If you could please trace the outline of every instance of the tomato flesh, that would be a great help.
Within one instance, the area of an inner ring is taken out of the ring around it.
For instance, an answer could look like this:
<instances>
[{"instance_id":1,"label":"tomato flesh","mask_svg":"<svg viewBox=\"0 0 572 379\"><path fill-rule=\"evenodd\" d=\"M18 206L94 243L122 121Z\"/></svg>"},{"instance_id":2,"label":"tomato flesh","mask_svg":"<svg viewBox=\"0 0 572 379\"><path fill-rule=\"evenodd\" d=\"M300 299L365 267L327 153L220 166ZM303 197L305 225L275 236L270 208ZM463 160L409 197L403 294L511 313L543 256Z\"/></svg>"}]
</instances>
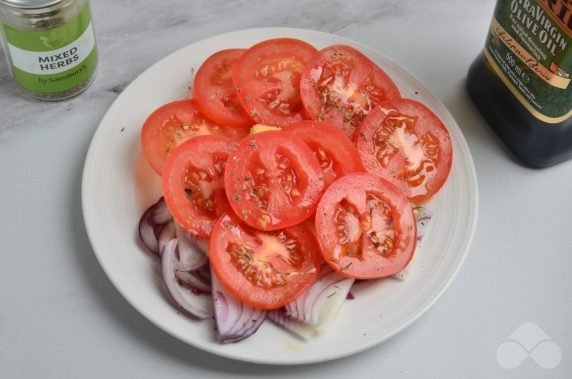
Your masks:
<instances>
[{"instance_id":1,"label":"tomato flesh","mask_svg":"<svg viewBox=\"0 0 572 379\"><path fill-rule=\"evenodd\" d=\"M416 245L416 222L410 203L400 190L388 181L377 176L365 173L354 173L337 180L326 190L318 206L316 214L316 231L324 260L333 268L345 276L361 279L371 279L391 276L406 267L413 255Z\"/></svg>"},{"instance_id":2,"label":"tomato flesh","mask_svg":"<svg viewBox=\"0 0 572 379\"><path fill-rule=\"evenodd\" d=\"M308 115L315 120L327 120L336 124L349 138L353 138L356 129L367 114L378 104L387 100L401 98L397 87L385 72L365 56L352 47L343 45L334 45L321 50L306 67L301 79L301 95L303 103Z\"/></svg>"},{"instance_id":3,"label":"tomato flesh","mask_svg":"<svg viewBox=\"0 0 572 379\"><path fill-rule=\"evenodd\" d=\"M198 136L181 145L169 156L165 165L162 181L162 190L167 205L175 220L187 231L201 237L206 237L210 236L214 223L219 215L230 208L224 192L224 172L229 153L236 145L228 138L220 136Z\"/></svg>"},{"instance_id":4,"label":"tomato flesh","mask_svg":"<svg viewBox=\"0 0 572 379\"><path fill-rule=\"evenodd\" d=\"M297 224L308 218L314 213L317 202L323 191L324 185L320 164L303 141L291 134L280 131L269 131L250 136L242 140L236 150L230 154L225 175L226 194L235 213L248 225L263 230L275 230Z\"/></svg>"},{"instance_id":5,"label":"tomato flesh","mask_svg":"<svg viewBox=\"0 0 572 379\"><path fill-rule=\"evenodd\" d=\"M223 215L216 223L210 240L209 251L209 259L214 272L226 289L246 303L257 308L268 309L275 309L290 303L313 283L316 279L322 263L317 242L307 226L303 224L281 230L270 232L264 232L254 229L239 221L234 215Z\"/></svg>"},{"instance_id":6,"label":"tomato flesh","mask_svg":"<svg viewBox=\"0 0 572 379\"><path fill-rule=\"evenodd\" d=\"M147 161L156 172L161 175L167 156L178 146L189 139L201 135L223 135L235 139L240 139L248 134L248 128L228 128L212 121L201 114L194 100L188 99L168 103L158 108L148 117L143 125L141 133L141 142L144 155Z\"/></svg>"},{"instance_id":7,"label":"tomato flesh","mask_svg":"<svg viewBox=\"0 0 572 379\"><path fill-rule=\"evenodd\" d=\"M307 63L317 51L314 47L302 41L288 38L280 38L265 41L257 44L248 49L237 62L233 75L233 81L237 89L240 102L250 117L259 123L276 126L283 126L302 119L305 115L300 96L300 78Z\"/></svg>"},{"instance_id":8,"label":"tomato flesh","mask_svg":"<svg viewBox=\"0 0 572 379\"><path fill-rule=\"evenodd\" d=\"M229 49L217 52L208 58L200 67L195 76L192 92L198 106L203 114L215 121L223 125L234 127L247 127L253 124L251 119L244 110L237 97L236 89L232 81L232 74L237 61L246 50L244 49Z\"/></svg>"},{"instance_id":9,"label":"tomato flesh","mask_svg":"<svg viewBox=\"0 0 572 379\"><path fill-rule=\"evenodd\" d=\"M284 127L284 131L292 133L304 141L313 152L320 165L323 172L325 188L327 188L335 179L354 172L361 172L365 171L362 164L357 150L352 141L331 122L323 121L304 120Z\"/></svg>"},{"instance_id":10,"label":"tomato flesh","mask_svg":"<svg viewBox=\"0 0 572 379\"><path fill-rule=\"evenodd\" d=\"M425 202L438 192L445 182L449 174L452 163L452 147L450 137L446 128L433 112L417 101L406 99L400 99L384 103L372 111L362 124L355 138L359 153L367 171L381 176L391 181L403 190L411 201L418 202Z\"/></svg>"}]
</instances>

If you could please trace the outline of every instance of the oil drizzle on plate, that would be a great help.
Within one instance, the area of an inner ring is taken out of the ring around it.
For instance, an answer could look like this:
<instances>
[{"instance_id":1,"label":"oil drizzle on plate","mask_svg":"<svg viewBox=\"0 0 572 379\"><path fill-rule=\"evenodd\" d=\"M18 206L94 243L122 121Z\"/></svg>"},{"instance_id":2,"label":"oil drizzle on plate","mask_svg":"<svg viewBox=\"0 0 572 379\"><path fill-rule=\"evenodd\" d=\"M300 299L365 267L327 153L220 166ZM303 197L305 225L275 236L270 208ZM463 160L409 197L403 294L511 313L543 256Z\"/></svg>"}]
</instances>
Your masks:
<instances>
[{"instance_id":1,"label":"oil drizzle on plate","mask_svg":"<svg viewBox=\"0 0 572 379\"><path fill-rule=\"evenodd\" d=\"M288 349L293 352L297 353L301 351L302 350L302 346L295 344L292 342L288 341L287 344Z\"/></svg>"}]
</instances>

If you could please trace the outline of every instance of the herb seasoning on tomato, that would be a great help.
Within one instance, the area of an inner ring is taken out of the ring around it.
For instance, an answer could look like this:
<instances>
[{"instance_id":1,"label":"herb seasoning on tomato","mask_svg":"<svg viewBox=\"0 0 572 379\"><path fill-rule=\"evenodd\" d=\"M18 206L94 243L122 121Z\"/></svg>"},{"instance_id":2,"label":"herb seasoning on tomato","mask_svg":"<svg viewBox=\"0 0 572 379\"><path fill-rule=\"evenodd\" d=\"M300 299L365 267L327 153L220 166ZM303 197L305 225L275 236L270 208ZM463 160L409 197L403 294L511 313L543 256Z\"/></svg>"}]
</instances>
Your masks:
<instances>
[{"instance_id":1,"label":"herb seasoning on tomato","mask_svg":"<svg viewBox=\"0 0 572 379\"><path fill-rule=\"evenodd\" d=\"M232 74L236 63L246 50L244 49L229 49L220 51L212 55L204 62L196 73L193 85L192 93L202 113L211 119L223 125L234 127L248 127L252 125L252 121L242 107L237 97L236 89L232 81Z\"/></svg>"},{"instance_id":2,"label":"herb seasoning on tomato","mask_svg":"<svg viewBox=\"0 0 572 379\"><path fill-rule=\"evenodd\" d=\"M412 258L416 245L416 222L410 203L400 190L388 181L375 175L364 173L354 173L337 180L326 190L319 203L316 214L316 233L324 260L333 268L345 276L361 279L372 279L390 276L402 270Z\"/></svg>"},{"instance_id":3,"label":"herb seasoning on tomato","mask_svg":"<svg viewBox=\"0 0 572 379\"><path fill-rule=\"evenodd\" d=\"M375 106L383 101L400 98L400 94L397 87L386 73L367 57L352 47L343 45L334 45L319 51L306 67L301 79L300 88L302 100L308 116L315 120L327 120L336 124L349 138L353 138L355 130L360 124L363 119Z\"/></svg>"},{"instance_id":4,"label":"herb seasoning on tomato","mask_svg":"<svg viewBox=\"0 0 572 379\"><path fill-rule=\"evenodd\" d=\"M446 128L436 115L421 103L408 99L399 99L384 103L372 111L364 120L355 138L359 153L367 171L383 177L390 181L401 189L412 202L425 202L441 189L447 179L452 163L452 146L449 134Z\"/></svg>"},{"instance_id":5,"label":"herb seasoning on tomato","mask_svg":"<svg viewBox=\"0 0 572 379\"><path fill-rule=\"evenodd\" d=\"M192 137L203 135L224 135L236 140L248 135L248 128L231 128L223 126L205 117L199 110L195 100L188 99L168 103L158 108L148 117L143 125L141 133L141 142L144 155L147 161L156 172L161 175L166 158L175 148Z\"/></svg>"},{"instance_id":6,"label":"herb seasoning on tomato","mask_svg":"<svg viewBox=\"0 0 572 379\"><path fill-rule=\"evenodd\" d=\"M323 172L325 186L328 187L335 179L354 172L361 172L365 171L356 147L348 137L331 122L323 121L304 120L287 126L283 128L284 131L292 133L304 141L313 152L319 162Z\"/></svg>"},{"instance_id":7,"label":"herb seasoning on tomato","mask_svg":"<svg viewBox=\"0 0 572 379\"><path fill-rule=\"evenodd\" d=\"M163 169L162 188L163 194L169 210L178 224L192 234L202 237L209 237L214 223L218 216L229 209L224 190L224 174L226 162L230 152L237 146L230 139L220 136L198 136L177 147L167 160Z\"/></svg>"},{"instance_id":8,"label":"herb seasoning on tomato","mask_svg":"<svg viewBox=\"0 0 572 379\"><path fill-rule=\"evenodd\" d=\"M292 134L281 131L271 131L252 135L242 140L236 150L230 154L225 174L225 187L227 196L234 211L248 225L263 230L274 230L297 224L310 217L314 212L319 198L323 191L324 185L322 171L319 163L310 149L302 140Z\"/></svg>"},{"instance_id":9,"label":"herb seasoning on tomato","mask_svg":"<svg viewBox=\"0 0 572 379\"><path fill-rule=\"evenodd\" d=\"M259 123L276 126L283 126L306 118L300 97L300 78L307 64L317 51L314 47L300 40L288 38L280 38L261 42L248 49L237 62L233 75L233 80L238 92L238 97L242 105L252 119Z\"/></svg>"},{"instance_id":10,"label":"herb seasoning on tomato","mask_svg":"<svg viewBox=\"0 0 572 379\"><path fill-rule=\"evenodd\" d=\"M267 309L275 309L290 303L312 284L318 276L322 262L316 240L308 227L303 224L272 232L264 232L254 229L239 221L235 216L223 215L216 223L210 240L209 257L212 269L225 288L245 303L258 308Z\"/></svg>"}]
</instances>

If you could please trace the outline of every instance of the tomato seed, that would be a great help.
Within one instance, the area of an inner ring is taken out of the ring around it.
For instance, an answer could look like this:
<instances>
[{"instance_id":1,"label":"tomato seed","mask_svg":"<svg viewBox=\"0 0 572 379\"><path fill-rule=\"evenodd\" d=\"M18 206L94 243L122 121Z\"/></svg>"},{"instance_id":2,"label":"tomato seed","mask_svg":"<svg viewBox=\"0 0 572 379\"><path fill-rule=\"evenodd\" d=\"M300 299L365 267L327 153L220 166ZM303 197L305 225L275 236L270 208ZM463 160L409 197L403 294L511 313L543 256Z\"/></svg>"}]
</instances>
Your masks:
<instances>
[{"instance_id":1,"label":"tomato seed","mask_svg":"<svg viewBox=\"0 0 572 379\"><path fill-rule=\"evenodd\" d=\"M260 216L258 220L258 224L264 229L266 229L271 222L271 219L269 215L265 214L261 216Z\"/></svg>"}]
</instances>

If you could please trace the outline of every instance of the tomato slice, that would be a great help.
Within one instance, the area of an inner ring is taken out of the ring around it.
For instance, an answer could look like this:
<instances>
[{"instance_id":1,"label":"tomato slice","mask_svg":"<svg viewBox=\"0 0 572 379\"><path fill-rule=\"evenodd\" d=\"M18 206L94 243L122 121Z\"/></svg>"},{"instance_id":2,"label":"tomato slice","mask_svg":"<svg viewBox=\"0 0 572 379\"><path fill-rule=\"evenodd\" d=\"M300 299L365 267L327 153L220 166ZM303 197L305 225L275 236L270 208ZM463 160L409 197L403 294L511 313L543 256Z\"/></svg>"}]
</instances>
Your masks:
<instances>
[{"instance_id":1,"label":"tomato slice","mask_svg":"<svg viewBox=\"0 0 572 379\"><path fill-rule=\"evenodd\" d=\"M223 214L216 223L209 243L209 260L213 271L224 287L245 303L257 308L268 309L279 308L291 302L303 292L317 279L322 263L317 242L307 226L303 224L272 232L263 232L252 228L239 221L237 217Z\"/></svg>"},{"instance_id":2,"label":"tomato slice","mask_svg":"<svg viewBox=\"0 0 572 379\"><path fill-rule=\"evenodd\" d=\"M141 142L144 155L147 161L156 172L161 175L166 158L176 147L191 138L200 135L223 135L238 140L248 134L248 128L229 128L216 123L207 118L200 113L194 100L188 99L172 102L164 105L155 110L144 122L141 133Z\"/></svg>"},{"instance_id":3,"label":"tomato slice","mask_svg":"<svg viewBox=\"0 0 572 379\"><path fill-rule=\"evenodd\" d=\"M310 148L319 162L323 172L325 188L327 188L335 179L354 172L365 172L360 157L356 148L352 141L348 139L346 135L331 122L323 121L304 120L287 126L283 130L292 133L304 141Z\"/></svg>"},{"instance_id":4,"label":"tomato slice","mask_svg":"<svg viewBox=\"0 0 572 379\"><path fill-rule=\"evenodd\" d=\"M344 276L361 279L371 279L385 277L398 273L408 264L412 257L416 246L416 221L410 204L404 194L390 182L378 176L366 173L354 173L338 179L326 190L319 203L316 214L316 231L324 260L333 268Z\"/></svg>"},{"instance_id":5,"label":"tomato slice","mask_svg":"<svg viewBox=\"0 0 572 379\"><path fill-rule=\"evenodd\" d=\"M269 131L250 136L242 140L236 150L230 154L225 173L225 182L226 194L235 213L248 225L263 230L275 230L297 224L310 217L314 212L319 198L323 191L324 185L320 164L308 146L300 139L292 134L281 131Z\"/></svg>"},{"instance_id":6,"label":"tomato slice","mask_svg":"<svg viewBox=\"0 0 572 379\"><path fill-rule=\"evenodd\" d=\"M411 201L419 203L425 202L438 192L444 184L449 174L452 163L452 146L450 136L446 127L434 113L422 104L414 100L407 99L391 100L382 104L371 112L364 120L355 138L356 144L362 160L367 171L381 176L389 180L403 190Z\"/></svg>"},{"instance_id":7,"label":"tomato slice","mask_svg":"<svg viewBox=\"0 0 572 379\"><path fill-rule=\"evenodd\" d=\"M192 92L200 111L209 118L223 125L227 125L233 127L246 127L251 126L253 122L244 110L237 97L236 89L232 81L232 73L236 63L247 49L230 49L220 51L210 56L200 67L195 76Z\"/></svg>"},{"instance_id":8,"label":"tomato slice","mask_svg":"<svg viewBox=\"0 0 572 379\"><path fill-rule=\"evenodd\" d=\"M352 47L343 45L333 45L321 50L306 67L301 79L300 88L302 101L309 117L315 120L329 120L336 124L349 138L353 138L354 132L366 115L378 104L387 100L401 98L397 87L387 74L367 57Z\"/></svg>"},{"instance_id":9,"label":"tomato slice","mask_svg":"<svg viewBox=\"0 0 572 379\"><path fill-rule=\"evenodd\" d=\"M263 41L249 48L242 56L237 63L233 75L233 80L238 92L238 97L243 107L256 122L268 125L283 126L303 119L305 115L301 101L299 88L301 75L307 63L317 51L314 47L300 40L287 38L281 38Z\"/></svg>"},{"instance_id":10,"label":"tomato slice","mask_svg":"<svg viewBox=\"0 0 572 379\"><path fill-rule=\"evenodd\" d=\"M185 142L174 150L167 159L163 170L162 187L163 194L168 207L174 218L185 230L200 237L208 237L218 216L224 212L230 210L224 191L224 174L226 162L230 152L237 146L232 140L226 137L208 135L206 136L198 136Z\"/></svg>"}]
</instances>

